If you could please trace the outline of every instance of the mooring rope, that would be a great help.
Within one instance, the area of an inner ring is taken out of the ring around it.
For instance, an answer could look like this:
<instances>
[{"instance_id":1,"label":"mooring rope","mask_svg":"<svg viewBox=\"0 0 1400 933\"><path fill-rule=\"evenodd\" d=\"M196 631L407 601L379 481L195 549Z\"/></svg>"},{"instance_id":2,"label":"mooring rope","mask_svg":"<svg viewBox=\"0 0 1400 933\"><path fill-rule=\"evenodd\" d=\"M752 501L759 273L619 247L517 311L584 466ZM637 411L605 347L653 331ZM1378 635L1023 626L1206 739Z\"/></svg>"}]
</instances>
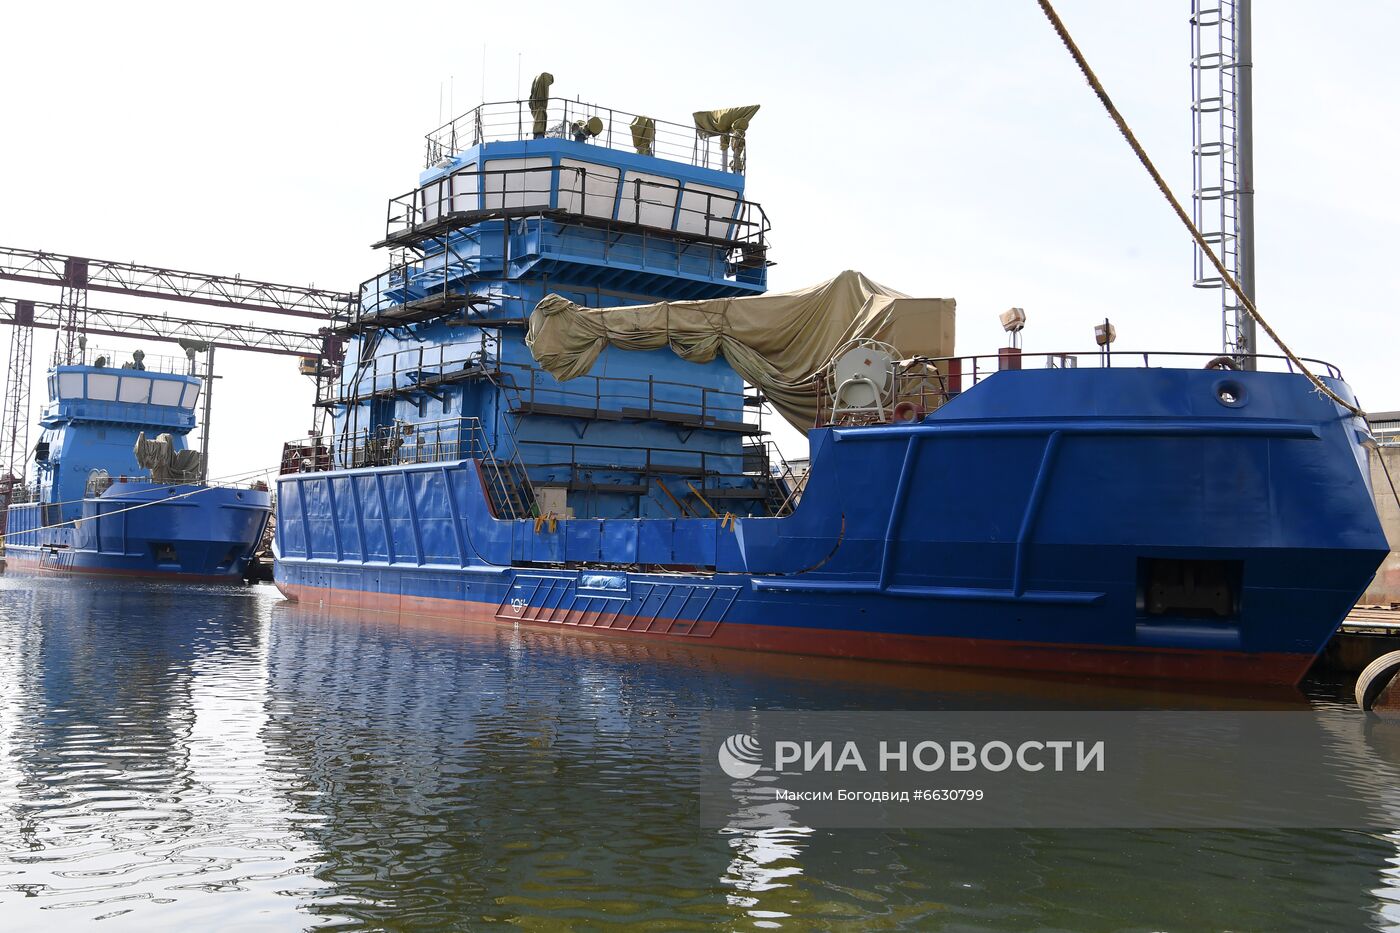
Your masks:
<instances>
[{"instance_id":1,"label":"mooring rope","mask_svg":"<svg viewBox=\"0 0 1400 933\"><path fill-rule=\"evenodd\" d=\"M1335 392L1308 368L1261 315L1254 303L1226 268L1182 206L1113 102L1071 36L1049 0L1037 0L1040 7L1120 132L1204 254L1250 315L1287 357L1316 388L1321 393L1352 414L1365 418L1364 411Z\"/></svg>"}]
</instances>

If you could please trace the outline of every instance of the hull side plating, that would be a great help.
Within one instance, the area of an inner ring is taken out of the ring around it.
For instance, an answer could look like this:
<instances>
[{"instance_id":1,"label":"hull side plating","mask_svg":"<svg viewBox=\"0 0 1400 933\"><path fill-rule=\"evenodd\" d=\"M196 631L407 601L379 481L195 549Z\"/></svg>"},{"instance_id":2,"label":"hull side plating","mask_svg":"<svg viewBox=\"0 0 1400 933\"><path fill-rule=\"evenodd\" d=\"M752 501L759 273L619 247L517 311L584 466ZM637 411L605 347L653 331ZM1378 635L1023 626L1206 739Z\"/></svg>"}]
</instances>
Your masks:
<instances>
[{"instance_id":1,"label":"hull side plating","mask_svg":"<svg viewBox=\"0 0 1400 933\"><path fill-rule=\"evenodd\" d=\"M1007 371L986 379L917 424L813 430L811 472L800 504L789 517L737 519L564 519L555 525L499 520L491 512L477 461L468 460L289 475L280 479L276 582L288 598L334 605L536 625L621 637L705 641L722 647L921 662L1191 679L1286 683L1298 680L1367 584L1387 549L1367 488L1357 423L1292 374L1159 369ZM1228 599L1209 610L1185 598L1186 609L1159 605L1153 566L1211 567Z\"/></svg>"},{"instance_id":2,"label":"hull side plating","mask_svg":"<svg viewBox=\"0 0 1400 933\"><path fill-rule=\"evenodd\" d=\"M102 496L84 499L80 521L45 525L45 504L29 503L9 507L6 555L9 569L42 573L111 575L207 582L241 581L253 551L262 536L271 513L269 492L259 490L127 482L114 483ZM49 518L56 517L57 507L48 506Z\"/></svg>"}]
</instances>

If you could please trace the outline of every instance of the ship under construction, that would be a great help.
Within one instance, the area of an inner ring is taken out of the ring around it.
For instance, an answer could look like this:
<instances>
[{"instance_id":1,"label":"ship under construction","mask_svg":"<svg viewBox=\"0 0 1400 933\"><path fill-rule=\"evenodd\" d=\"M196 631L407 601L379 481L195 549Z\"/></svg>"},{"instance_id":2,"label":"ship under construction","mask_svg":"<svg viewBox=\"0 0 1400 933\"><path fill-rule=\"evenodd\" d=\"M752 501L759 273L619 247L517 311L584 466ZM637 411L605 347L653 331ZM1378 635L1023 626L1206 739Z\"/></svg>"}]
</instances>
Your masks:
<instances>
[{"instance_id":1,"label":"ship under construction","mask_svg":"<svg viewBox=\"0 0 1400 933\"><path fill-rule=\"evenodd\" d=\"M384 271L362 284L356 313L337 333L348 341L343 363L317 402L329 427L286 445L277 490L276 585L295 601L551 628L586 635L834 656L1200 680L1297 681L1363 590L1387 550L1365 476L1367 425L1284 359L1252 352L1130 353L1112 348L1110 329L1085 353L958 355L952 299L911 297L850 270L802 291L769 295L770 219L745 185L755 106L698 112L680 124L555 96L545 73L524 100L484 104L430 132L416 184L388 202ZM801 484L769 440L766 410L806 432L811 458ZM1337 400L1352 394L1334 367L1312 362Z\"/></svg>"}]
</instances>

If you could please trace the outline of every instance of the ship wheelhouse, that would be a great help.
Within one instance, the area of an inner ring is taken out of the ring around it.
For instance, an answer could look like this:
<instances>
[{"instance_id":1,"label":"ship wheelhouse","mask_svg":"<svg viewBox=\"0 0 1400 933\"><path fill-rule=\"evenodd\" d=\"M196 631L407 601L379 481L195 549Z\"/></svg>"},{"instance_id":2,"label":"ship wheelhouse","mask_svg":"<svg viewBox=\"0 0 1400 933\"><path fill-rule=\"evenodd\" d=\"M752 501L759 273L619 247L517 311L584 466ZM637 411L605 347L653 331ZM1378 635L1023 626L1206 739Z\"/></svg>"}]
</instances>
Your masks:
<instances>
[{"instance_id":1,"label":"ship wheelhouse","mask_svg":"<svg viewBox=\"0 0 1400 933\"><path fill-rule=\"evenodd\" d=\"M729 137L572 101L484 104L428 135L426 165L413 190L389 200L384 237L375 246L389 250L389 268L362 285L360 313L344 330L349 345L336 380L326 380L318 403L332 418L332 436L289 445L285 469L347 468L466 459L483 461L497 517L668 518L774 515L791 505L784 467L762 425L762 400L721 357L703 366L683 361L667 348L635 353L608 348L587 375L561 383L535 362L525 341L529 313L549 293L589 308L756 295L766 289L768 221L760 205L745 198L744 151Z\"/></svg>"},{"instance_id":2,"label":"ship wheelhouse","mask_svg":"<svg viewBox=\"0 0 1400 933\"><path fill-rule=\"evenodd\" d=\"M187 372L186 361L142 354L139 362L117 363L115 355L92 350L92 364L55 366L48 375L49 401L41 413L40 424L43 429L35 449L36 488L19 497L53 504L47 522L70 521L78 517L94 476L137 477L149 474L138 462L132 447L139 433L171 435L173 452L187 449L187 436L195 427L203 380Z\"/></svg>"}]
</instances>

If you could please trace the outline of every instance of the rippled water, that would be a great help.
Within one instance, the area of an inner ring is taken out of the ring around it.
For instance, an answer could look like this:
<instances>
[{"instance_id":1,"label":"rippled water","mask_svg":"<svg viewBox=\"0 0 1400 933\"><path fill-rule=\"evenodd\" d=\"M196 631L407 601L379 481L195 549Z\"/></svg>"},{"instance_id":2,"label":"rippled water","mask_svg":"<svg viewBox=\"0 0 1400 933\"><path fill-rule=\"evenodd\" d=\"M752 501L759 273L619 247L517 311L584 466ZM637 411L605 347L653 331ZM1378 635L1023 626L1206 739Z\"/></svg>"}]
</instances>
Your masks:
<instances>
[{"instance_id":1,"label":"rippled water","mask_svg":"<svg viewBox=\"0 0 1400 933\"><path fill-rule=\"evenodd\" d=\"M374 616L332 617L282 604L274 591L75 583L9 577L0 584L0 927L61 930L101 918L101 929L481 928L508 924L545 929L626 925L636 929L1186 930L1400 929L1400 837L1348 832L977 831L720 833L700 828L688 782L696 712L708 708L895 708L1171 705L1201 702L1181 696L1058 681L657 647L489 627L464 630ZM1290 692L1210 702L1337 707L1319 687L1309 700Z\"/></svg>"}]
</instances>

